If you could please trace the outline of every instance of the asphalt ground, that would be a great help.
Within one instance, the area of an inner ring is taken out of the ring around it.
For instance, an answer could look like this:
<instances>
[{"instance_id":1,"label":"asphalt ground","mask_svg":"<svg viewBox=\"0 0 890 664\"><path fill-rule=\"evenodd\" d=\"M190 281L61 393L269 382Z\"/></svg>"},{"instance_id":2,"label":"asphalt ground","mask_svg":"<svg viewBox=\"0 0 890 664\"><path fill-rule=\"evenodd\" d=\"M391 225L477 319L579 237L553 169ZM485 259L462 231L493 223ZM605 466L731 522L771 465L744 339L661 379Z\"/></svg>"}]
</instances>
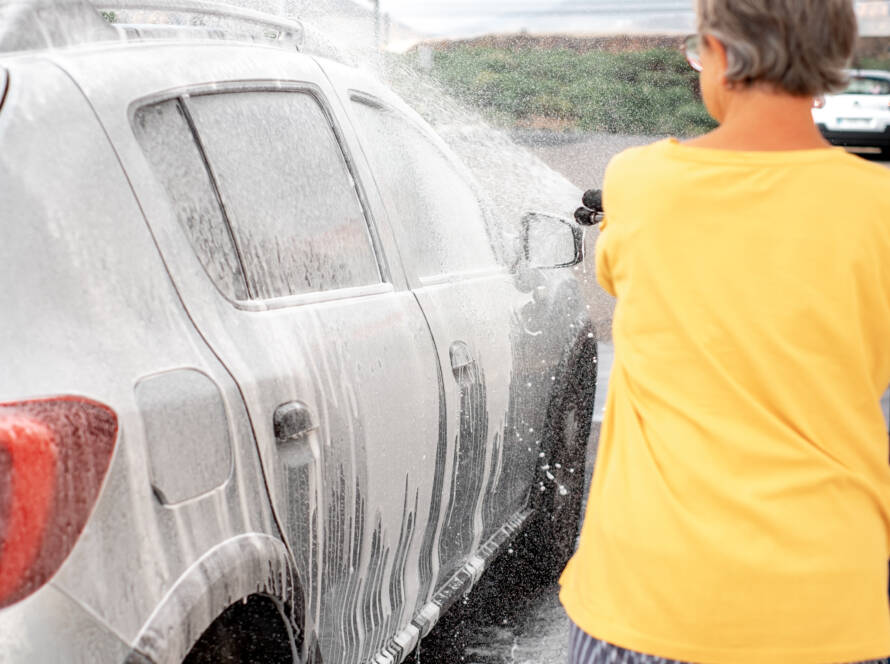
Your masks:
<instances>
[{"instance_id":1,"label":"asphalt ground","mask_svg":"<svg viewBox=\"0 0 890 664\"><path fill-rule=\"evenodd\" d=\"M451 608L432 632L422 641L418 652L409 660L411 664L564 664L567 658L568 620L558 601L557 583L529 583L520 552L510 549L487 570L470 595ZM549 165L582 189L600 188L606 166L611 157L626 148L651 142L659 137L597 134L570 136L525 132L515 137ZM612 347L609 341L613 300L596 286L591 265L587 265L579 274L592 305L600 344L599 372L595 413L587 471L588 479L591 474L612 360ZM890 410L890 402L885 394L884 412Z\"/></svg>"}]
</instances>

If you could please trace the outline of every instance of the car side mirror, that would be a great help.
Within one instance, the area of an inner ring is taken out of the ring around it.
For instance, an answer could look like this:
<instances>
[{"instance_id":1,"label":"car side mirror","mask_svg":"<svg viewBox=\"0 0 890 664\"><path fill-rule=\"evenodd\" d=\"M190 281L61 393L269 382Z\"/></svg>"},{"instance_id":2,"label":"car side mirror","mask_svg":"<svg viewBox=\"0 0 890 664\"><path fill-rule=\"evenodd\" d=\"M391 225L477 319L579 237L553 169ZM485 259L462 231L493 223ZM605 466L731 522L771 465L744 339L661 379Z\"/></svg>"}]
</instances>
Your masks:
<instances>
[{"instance_id":1,"label":"car side mirror","mask_svg":"<svg viewBox=\"0 0 890 664\"><path fill-rule=\"evenodd\" d=\"M557 216L538 212L530 212L522 217L521 227L522 254L526 268L555 268L570 267L581 263L584 257L584 230L573 222Z\"/></svg>"}]
</instances>

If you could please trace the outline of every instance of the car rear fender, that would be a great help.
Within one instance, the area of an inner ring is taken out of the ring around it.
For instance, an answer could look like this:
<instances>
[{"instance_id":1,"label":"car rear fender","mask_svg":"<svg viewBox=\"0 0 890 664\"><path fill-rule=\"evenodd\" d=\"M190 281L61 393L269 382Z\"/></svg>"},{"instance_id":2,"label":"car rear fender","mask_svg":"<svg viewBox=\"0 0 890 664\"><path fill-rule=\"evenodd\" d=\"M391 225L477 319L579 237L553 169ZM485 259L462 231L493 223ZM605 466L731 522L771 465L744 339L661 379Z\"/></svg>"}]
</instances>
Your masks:
<instances>
[{"instance_id":1,"label":"car rear fender","mask_svg":"<svg viewBox=\"0 0 890 664\"><path fill-rule=\"evenodd\" d=\"M272 597L284 606L294 634L301 635L304 629L302 589L285 545L279 539L263 534L255 533L238 536L222 543L205 554L182 575L143 627L125 664L161 664L181 662L208 627L230 606L253 595L260 594Z\"/></svg>"}]
</instances>

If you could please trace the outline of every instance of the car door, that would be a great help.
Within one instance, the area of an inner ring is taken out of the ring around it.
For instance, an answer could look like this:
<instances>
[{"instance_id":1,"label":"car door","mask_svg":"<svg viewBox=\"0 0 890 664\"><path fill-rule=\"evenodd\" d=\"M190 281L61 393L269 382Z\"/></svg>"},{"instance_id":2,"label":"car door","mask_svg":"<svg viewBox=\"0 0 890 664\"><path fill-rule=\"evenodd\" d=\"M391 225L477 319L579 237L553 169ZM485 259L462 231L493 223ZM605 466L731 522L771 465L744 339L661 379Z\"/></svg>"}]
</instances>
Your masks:
<instances>
[{"instance_id":1,"label":"car door","mask_svg":"<svg viewBox=\"0 0 890 664\"><path fill-rule=\"evenodd\" d=\"M520 367L533 363L531 358L521 357L519 313L532 297L518 290L513 276L495 257L478 196L464 172L437 137L403 113L366 94L352 94L350 110L364 140L364 146L406 262L413 291L432 329L446 386L449 446L444 478L437 478L443 485L443 500L439 517L440 581L444 581L469 555L522 519L540 447L540 416L546 399L538 385L517 381Z\"/></svg>"},{"instance_id":2,"label":"car door","mask_svg":"<svg viewBox=\"0 0 890 664\"><path fill-rule=\"evenodd\" d=\"M131 123L154 177L139 177L139 166L129 169L151 225L166 239L159 243L191 319L237 381L251 417L275 511L300 570L311 620L317 629L325 662L366 661L412 619L432 584L425 521L435 501L433 476L440 433L440 390L435 349L422 312L396 270L382 259L385 239L370 222L366 197L344 146L344 138L311 69L296 83L243 83L195 88L135 105Z\"/></svg>"}]
</instances>

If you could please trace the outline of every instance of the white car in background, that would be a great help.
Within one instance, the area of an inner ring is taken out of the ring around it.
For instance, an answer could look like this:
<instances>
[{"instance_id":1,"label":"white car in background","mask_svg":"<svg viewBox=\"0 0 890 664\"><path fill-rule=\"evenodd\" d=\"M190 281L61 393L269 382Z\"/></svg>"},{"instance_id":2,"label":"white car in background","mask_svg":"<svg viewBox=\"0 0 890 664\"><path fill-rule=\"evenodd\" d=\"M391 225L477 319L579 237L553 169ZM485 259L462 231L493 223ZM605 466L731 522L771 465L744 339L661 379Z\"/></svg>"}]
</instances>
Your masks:
<instances>
[{"instance_id":1,"label":"white car in background","mask_svg":"<svg viewBox=\"0 0 890 664\"><path fill-rule=\"evenodd\" d=\"M884 155L890 155L890 72L874 70L857 70L852 72L849 86L844 92L817 99L813 109L813 117L824 137L833 144L865 149L876 153L880 151Z\"/></svg>"}]
</instances>

